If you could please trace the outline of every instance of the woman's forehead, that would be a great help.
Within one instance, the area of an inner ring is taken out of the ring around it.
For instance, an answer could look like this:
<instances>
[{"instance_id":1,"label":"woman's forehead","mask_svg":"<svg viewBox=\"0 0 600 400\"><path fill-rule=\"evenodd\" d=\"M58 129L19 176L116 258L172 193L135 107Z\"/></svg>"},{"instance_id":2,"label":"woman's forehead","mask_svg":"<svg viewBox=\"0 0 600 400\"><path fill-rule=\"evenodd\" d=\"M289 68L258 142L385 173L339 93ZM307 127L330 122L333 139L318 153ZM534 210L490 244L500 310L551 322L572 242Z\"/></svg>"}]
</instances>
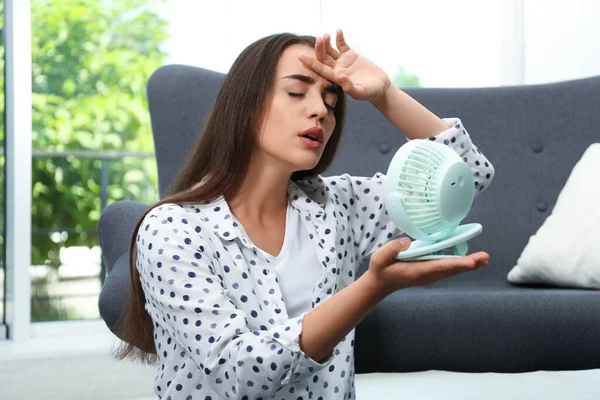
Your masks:
<instances>
[{"instance_id":1,"label":"woman's forehead","mask_svg":"<svg viewBox=\"0 0 600 400\"><path fill-rule=\"evenodd\" d=\"M314 52L314 48L303 44L295 44L286 48L280 57L277 65L277 69L276 73L278 80L287 81L286 77L297 75L304 75L310 77L316 83L327 86L333 83L323 78L305 66L298 58L298 54L303 53L312 55Z\"/></svg>"}]
</instances>

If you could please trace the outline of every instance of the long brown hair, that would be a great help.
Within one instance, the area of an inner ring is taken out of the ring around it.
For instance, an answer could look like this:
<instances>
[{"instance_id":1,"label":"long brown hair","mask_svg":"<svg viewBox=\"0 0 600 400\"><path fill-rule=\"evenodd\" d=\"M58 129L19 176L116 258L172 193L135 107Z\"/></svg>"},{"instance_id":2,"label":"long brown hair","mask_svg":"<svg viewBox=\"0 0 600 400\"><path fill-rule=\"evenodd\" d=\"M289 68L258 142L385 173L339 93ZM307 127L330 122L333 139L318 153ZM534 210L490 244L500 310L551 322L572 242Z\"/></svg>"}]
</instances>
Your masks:
<instances>
[{"instance_id":1,"label":"long brown hair","mask_svg":"<svg viewBox=\"0 0 600 400\"><path fill-rule=\"evenodd\" d=\"M147 213L153 208L165 203L197 203L214 200L219 197L231 198L239 189L242 183L260 132L266 109L270 101L274 77L279 58L287 47L294 44L304 44L314 48L315 37L283 33L268 36L258 40L242 51L223 80L212 109L197 141L167 196L152 206L139 220L133 232L130 245L130 263L131 293L121 316L118 331L123 343L114 353L118 359L128 358L148 363L156 362L156 355L152 319L145 309L145 300L135 258L137 232ZM345 114L346 99L341 87L337 86L338 100L335 109L336 125L319 161L313 169L295 172L292 176L293 181L308 178L324 172L333 161L341 136Z\"/></svg>"}]
</instances>

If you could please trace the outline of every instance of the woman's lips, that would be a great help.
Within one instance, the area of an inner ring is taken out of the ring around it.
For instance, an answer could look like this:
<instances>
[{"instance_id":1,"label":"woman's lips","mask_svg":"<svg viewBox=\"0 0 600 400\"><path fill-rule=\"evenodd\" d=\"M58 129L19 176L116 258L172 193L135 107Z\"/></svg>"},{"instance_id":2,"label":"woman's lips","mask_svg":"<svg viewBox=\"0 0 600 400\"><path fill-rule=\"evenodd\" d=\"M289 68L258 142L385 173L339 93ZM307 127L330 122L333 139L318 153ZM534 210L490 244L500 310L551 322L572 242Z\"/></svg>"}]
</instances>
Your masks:
<instances>
[{"instance_id":1,"label":"woman's lips","mask_svg":"<svg viewBox=\"0 0 600 400\"><path fill-rule=\"evenodd\" d=\"M321 142L307 138L308 137L299 136L300 140L307 146L314 149L318 148L322 145Z\"/></svg>"},{"instance_id":2,"label":"woman's lips","mask_svg":"<svg viewBox=\"0 0 600 400\"><path fill-rule=\"evenodd\" d=\"M321 143L323 142L323 132L321 128L317 127L312 127L308 129L299 134L299 136L309 138Z\"/></svg>"}]
</instances>

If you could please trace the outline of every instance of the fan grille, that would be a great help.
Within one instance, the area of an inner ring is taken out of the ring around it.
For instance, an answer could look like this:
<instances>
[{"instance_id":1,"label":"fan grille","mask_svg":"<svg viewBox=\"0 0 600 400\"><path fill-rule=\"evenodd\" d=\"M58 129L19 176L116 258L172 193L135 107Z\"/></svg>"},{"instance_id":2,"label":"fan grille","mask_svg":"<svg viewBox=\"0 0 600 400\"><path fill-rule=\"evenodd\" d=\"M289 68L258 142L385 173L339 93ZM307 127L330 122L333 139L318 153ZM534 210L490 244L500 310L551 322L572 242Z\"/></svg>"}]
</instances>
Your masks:
<instances>
[{"instance_id":1,"label":"fan grille","mask_svg":"<svg viewBox=\"0 0 600 400\"><path fill-rule=\"evenodd\" d=\"M444 222L441 217L438 205L438 187L440 183L439 177L441 168L444 162L444 155L434 148L425 145L423 144L418 146L410 153L406 159L399 175L398 183L398 187L403 193L405 199L404 206L407 214L416 227L422 231L428 234L434 233L444 226Z\"/></svg>"}]
</instances>

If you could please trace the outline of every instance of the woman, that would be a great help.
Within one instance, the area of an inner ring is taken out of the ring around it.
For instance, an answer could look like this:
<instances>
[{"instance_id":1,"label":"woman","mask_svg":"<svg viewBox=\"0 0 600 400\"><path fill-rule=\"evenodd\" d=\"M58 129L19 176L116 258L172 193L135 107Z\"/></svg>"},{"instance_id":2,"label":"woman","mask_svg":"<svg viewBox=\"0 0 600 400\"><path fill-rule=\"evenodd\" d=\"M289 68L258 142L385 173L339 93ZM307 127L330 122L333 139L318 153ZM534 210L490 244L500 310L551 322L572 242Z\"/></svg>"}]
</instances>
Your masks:
<instances>
[{"instance_id":1,"label":"woman","mask_svg":"<svg viewBox=\"0 0 600 400\"><path fill-rule=\"evenodd\" d=\"M458 119L440 119L389 82L388 76L377 66L351 49L338 29L335 50L327 34L320 38L284 34L268 36L248 46L240 55L225 78L203 131L169 196L154 206L140 221L131 242L131 269L133 293L121 332L128 344L119 355L159 361L154 392L163 399L309 399L354 398L353 338L355 325L379 302L397 289L426 284L487 265L489 257L484 251L455 259L405 263L393 260L395 255L409 246L409 239L391 240L401 235L385 212L383 174L364 179L346 175L325 178L319 175L332 163L342 133L346 94L356 99L369 101L410 139L423 138L439 140L456 150L472 167L480 193L491 181L493 168L473 144ZM356 268L370 257L369 271L355 280Z\"/></svg>"}]
</instances>

